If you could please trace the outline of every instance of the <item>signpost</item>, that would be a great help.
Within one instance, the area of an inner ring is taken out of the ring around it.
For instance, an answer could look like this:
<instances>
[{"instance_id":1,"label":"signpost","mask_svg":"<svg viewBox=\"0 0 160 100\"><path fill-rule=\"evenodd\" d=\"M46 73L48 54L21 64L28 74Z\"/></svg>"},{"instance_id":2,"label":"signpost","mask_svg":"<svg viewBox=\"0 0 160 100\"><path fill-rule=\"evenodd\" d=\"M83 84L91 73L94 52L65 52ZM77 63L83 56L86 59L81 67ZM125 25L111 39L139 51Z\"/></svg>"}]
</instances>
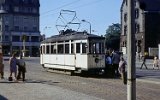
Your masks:
<instances>
[{"instance_id":1,"label":"signpost","mask_svg":"<svg viewBox=\"0 0 160 100\"><path fill-rule=\"evenodd\" d=\"M135 65L135 33L134 31L135 27L134 29L135 25L135 21L134 17L135 19L134 15L135 16L134 12L135 14L134 6L135 0L127 0L128 2L128 27L127 42L127 63L128 67L127 76L127 100L136 100L136 80Z\"/></svg>"}]
</instances>

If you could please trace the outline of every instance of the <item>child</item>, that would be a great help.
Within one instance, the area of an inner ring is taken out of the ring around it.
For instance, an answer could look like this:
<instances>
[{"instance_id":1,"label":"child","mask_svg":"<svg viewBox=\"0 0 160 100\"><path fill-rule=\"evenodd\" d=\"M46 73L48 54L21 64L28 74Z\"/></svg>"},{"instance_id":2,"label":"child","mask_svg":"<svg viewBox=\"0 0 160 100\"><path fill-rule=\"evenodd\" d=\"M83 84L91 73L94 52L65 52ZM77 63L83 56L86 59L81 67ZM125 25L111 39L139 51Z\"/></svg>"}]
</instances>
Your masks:
<instances>
[{"instance_id":1,"label":"child","mask_svg":"<svg viewBox=\"0 0 160 100\"><path fill-rule=\"evenodd\" d=\"M118 68L120 75L121 73L121 77L122 79L124 84L126 84L126 77L127 79L126 72L126 67L127 63L122 56L120 59L119 66L119 68Z\"/></svg>"},{"instance_id":2,"label":"child","mask_svg":"<svg viewBox=\"0 0 160 100\"><path fill-rule=\"evenodd\" d=\"M159 61L157 57L158 56L155 56L153 62L153 69L156 67L158 67L159 70Z\"/></svg>"}]
</instances>

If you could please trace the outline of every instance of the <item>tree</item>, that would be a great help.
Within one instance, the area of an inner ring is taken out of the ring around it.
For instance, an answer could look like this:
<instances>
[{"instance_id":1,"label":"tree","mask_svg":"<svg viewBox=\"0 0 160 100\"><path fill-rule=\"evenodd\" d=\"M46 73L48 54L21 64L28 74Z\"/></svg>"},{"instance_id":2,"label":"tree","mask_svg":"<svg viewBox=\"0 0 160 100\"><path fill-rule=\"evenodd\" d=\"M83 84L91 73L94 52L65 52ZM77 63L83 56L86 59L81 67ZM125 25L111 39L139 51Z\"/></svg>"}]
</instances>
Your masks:
<instances>
[{"instance_id":1,"label":"tree","mask_svg":"<svg viewBox=\"0 0 160 100\"><path fill-rule=\"evenodd\" d=\"M105 44L107 49L110 49L119 50L120 43L120 39L121 25L118 23L110 25L106 31L105 38Z\"/></svg>"},{"instance_id":2,"label":"tree","mask_svg":"<svg viewBox=\"0 0 160 100\"><path fill-rule=\"evenodd\" d=\"M22 49L23 54L23 58L25 55L25 50L26 52L25 48L26 36L27 35L22 35L23 47L23 51Z\"/></svg>"}]
</instances>

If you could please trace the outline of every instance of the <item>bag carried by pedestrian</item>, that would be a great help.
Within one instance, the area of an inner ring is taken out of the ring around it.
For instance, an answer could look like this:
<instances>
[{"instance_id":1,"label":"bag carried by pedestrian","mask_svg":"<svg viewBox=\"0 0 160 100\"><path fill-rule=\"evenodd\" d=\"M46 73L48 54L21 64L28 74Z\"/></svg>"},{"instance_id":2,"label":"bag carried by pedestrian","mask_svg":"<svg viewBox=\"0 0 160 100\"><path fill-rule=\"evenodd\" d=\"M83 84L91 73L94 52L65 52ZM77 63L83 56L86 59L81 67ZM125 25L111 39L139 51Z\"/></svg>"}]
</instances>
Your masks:
<instances>
[{"instance_id":1,"label":"bag carried by pedestrian","mask_svg":"<svg viewBox=\"0 0 160 100\"><path fill-rule=\"evenodd\" d=\"M12 77L8 77L8 81L13 81L13 78Z\"/></svg>"}]
</instances>

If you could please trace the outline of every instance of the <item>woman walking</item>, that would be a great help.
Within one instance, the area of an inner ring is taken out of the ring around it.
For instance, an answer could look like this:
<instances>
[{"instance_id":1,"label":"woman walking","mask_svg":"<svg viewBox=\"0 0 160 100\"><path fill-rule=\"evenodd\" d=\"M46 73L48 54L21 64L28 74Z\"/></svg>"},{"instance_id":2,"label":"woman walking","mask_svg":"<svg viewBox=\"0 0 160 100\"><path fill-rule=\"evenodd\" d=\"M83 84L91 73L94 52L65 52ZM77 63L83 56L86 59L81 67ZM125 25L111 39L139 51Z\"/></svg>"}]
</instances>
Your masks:
<instances>
[{"instance_id":1,"label":"woman walking","mask_svg":"<svg viewBox=\"0 0 160 100\"><path fill-rule=\"evenodd\" d=\"M12 73L14 73L15 80L17 81L17 77L16 79L17 73L17 61L15 53L13 53L12 56L9 61L10 67L10 77L12 77Z\"/></svg>"}]
</instances>

